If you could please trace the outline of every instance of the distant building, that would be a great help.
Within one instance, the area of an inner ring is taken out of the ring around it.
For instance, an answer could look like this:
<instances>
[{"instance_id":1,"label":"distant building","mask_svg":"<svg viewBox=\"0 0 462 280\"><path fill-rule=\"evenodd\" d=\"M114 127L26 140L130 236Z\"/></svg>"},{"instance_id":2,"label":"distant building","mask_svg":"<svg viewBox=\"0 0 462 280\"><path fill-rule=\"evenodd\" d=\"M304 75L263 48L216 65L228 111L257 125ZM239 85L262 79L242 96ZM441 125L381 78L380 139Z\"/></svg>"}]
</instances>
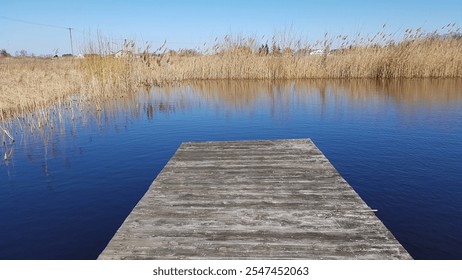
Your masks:
<instances>
[{"instance_id":1,"label":"distant building","mask_svg":"<svg viewBox=\"0 0 462 280\"><path fill-rule=\"evenodd\" d=\"M322 49L318 49L310 51L309 55L313 55L318 56L323 55L325 51Z\"/></svg>"}]
</instances>

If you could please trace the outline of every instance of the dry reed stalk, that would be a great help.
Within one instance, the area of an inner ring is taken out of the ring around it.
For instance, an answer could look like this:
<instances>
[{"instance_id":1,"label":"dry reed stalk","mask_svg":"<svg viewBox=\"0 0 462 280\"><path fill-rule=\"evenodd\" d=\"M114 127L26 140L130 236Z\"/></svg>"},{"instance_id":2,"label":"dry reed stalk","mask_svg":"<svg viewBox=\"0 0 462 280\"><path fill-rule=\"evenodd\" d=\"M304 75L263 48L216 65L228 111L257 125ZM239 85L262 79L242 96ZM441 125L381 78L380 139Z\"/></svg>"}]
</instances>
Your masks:
<instances>
[{"instance_id":1,"label":"dry reed stalk","mask_svg":"<svg viewBox=\"0 0 462 280\"><path fill-rule=\"evenodd\" d=\"M77 77L80 76L76 63L71 59L61 59L23 58L4 58L0 60L0 120L40 107L47 106L56 102L64 99L71 94L77 94L79 90L79 83L81 83Z\"/></svg>"},{"instance_id":2,"label":"dry reed stalk","mask_svg":"<svg viewBox=\"0 0 462 280\"><path fill-rule=\"evenodd\" d=\"M99 107L105 99L126 96L153 86L161 86L179 82L206 80L272 80L326 78L367 78L383 80L405 78L447 78L462 77L462 35L446 28L442 36L437 32L430 34L423 34L420 29L413 30L407 29L399 43L395 41L395 34L389 34L384 30L369 38L341 36L329 39L327 33L324 39L311 46L288 36L273 37L269 45L263 47L253 38L225 36L221 42L217 40L212 48L203 52L193 51L167 51L165 43L152 52L149 45L140 51L133 41L125 41L119 49L111 49L112 43L100 36L94 41L90 42L84 59L64 59L0 58L0 65L0 121L19 114L36 110L57 102L65 102L69 96L80 94L79 100L88 101L92 100ZM314 48L321 48L325 51L320 55L309 55Z\"/></svg>"},{"instance_id":3,"label":"dry reed stalk","mask_svg":"<svg viewBox=\"0 0 462 280\"><path fill-rule=\"evenodd\" d=\"M7 136L10 138L10 141L14 142L15 140L13 136L12 136L10 132L1 126L0 125L0 130ZM3 142L4 144L6 140L3 140Z\"/></svg>"}]
</instances>

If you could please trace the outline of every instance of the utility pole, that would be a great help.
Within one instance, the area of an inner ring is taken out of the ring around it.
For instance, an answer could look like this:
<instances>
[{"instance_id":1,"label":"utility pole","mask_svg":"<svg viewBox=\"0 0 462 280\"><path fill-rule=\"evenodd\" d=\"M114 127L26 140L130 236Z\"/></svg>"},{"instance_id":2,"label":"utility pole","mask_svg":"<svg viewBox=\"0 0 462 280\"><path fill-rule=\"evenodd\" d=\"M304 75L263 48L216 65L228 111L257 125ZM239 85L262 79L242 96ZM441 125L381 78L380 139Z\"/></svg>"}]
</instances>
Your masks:
<instances>
[{"instance_id":1,"label":"utility pole","mask_svg":"<svg viewBox=\"0 0 462 280\"><path fill-rule=\"evenodd\" d=\"M71 54L74 55L73 49L72 34L72 29L74 28L69 28L71 27L67 28L69 30L70 42L71 50Z\"/></svg>"}]
</instances>

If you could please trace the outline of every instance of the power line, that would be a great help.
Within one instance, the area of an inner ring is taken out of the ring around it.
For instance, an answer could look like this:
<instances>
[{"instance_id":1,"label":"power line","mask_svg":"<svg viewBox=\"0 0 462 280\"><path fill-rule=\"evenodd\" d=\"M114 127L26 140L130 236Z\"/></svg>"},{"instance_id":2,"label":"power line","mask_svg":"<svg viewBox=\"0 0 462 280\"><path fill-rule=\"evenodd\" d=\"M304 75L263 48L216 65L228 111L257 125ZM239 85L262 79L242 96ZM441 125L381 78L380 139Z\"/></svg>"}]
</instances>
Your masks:
<instances>
[{"instance_id":1,"label":"power line","mask_svg":"<svg viewBox=\"0 0 462 280\"><path fill-rule=\"evenodd\" d=\"M64 29L68 29L69 27L62 26L56 25L47 24L30 21L14 18L3 16L0 15L0 18L11 21L23 23L34 25L47 27L54 28Z\"/></svg>"},{"instance_id":2,"label":"power line","mask_svg":"<svg viewBox=\"0 0 462 280\"><path fill-rule=\"evenodd\" d=\"M7 17L0 15L0 18L11 21L17 22L34 25L38 26L42 26L52 28L64 29L68 30L70 38L70 43L71 53L73 56L73 47L72 34L72 30L75 28L70 27L66 27L64 26L47 24L30 21L19 19L15 18Z\"/></svg>"}]
</instances>

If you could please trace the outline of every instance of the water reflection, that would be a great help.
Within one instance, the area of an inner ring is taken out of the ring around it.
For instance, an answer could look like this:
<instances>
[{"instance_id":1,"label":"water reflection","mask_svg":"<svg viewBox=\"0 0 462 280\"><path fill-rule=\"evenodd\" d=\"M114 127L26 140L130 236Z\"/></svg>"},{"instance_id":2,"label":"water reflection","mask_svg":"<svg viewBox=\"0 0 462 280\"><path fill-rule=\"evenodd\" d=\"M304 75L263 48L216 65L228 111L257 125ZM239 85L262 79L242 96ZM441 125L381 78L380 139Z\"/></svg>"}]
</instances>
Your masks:
<instances>
[{"instance_id":1,"label":"water reflection","mask_svg":"<svg viewBox=\"0 0 462 280\"><path fill-rule=\"evenodd\" d=\"M204 96L210 101L221 101L224 106L237 108L247 106L262 98L269 98L273 101L275 96L283 96L286 103L290 103L290 99L295 95L300 96L313 95L322 100L322 105L330 102L329 98L336 98L330 95L335 94L348 98L351 103L356 103L373 98L392 98L394 102L405 107L421 104L433 105L442 104L450 104L462 100L462 79L418 79L396 80L379 80L357 79L341 80L318 79L314 80L278 81L206 81L191 83L191 88L200 95Z\"/></svg>"},{"instance_id":2,"label":"water reflection","mask_svg":"<svg viewBox=\"0 0 462 280\"><path fill-rule=\"evenodd\" d=\"M15 145L11 135L20 139L21 148L35 150L39 145L44 149L41 154L44 173L48 174L47 159L51 150L51 156L63 152L52 139L68 134L72 138L78 132L76 128L95 127L100 131L111 129L119 130L130 125L130 120L144 118L154 122L157 114L174 114L179 111L190 109L200 110L203 105L212 106L217 111L234 114L245 110L250 118L262 107L269 108L271 116L280 118L296 107L312 111L315 107L322 116L329 110L336 110L346 105L356 107L373 106L379 102L393 102L399 109L403 117L414 114L415 107L430 110L434 107L452 105L462 100L462 79L415 79L383 81L362 79L350 80L322 80L270 81L245 80L241 81L200 81L178 86L159 88L113 99L105 97L88 100L78 96L48 108L42 108L30 113L2 122L1 126L3 163L6 167L13 161ZM36 160L37 153L31 152L27 154L30 161ZM69 165L70 159L66 159L66 165Z\"/></svg>"}]
</instances>

